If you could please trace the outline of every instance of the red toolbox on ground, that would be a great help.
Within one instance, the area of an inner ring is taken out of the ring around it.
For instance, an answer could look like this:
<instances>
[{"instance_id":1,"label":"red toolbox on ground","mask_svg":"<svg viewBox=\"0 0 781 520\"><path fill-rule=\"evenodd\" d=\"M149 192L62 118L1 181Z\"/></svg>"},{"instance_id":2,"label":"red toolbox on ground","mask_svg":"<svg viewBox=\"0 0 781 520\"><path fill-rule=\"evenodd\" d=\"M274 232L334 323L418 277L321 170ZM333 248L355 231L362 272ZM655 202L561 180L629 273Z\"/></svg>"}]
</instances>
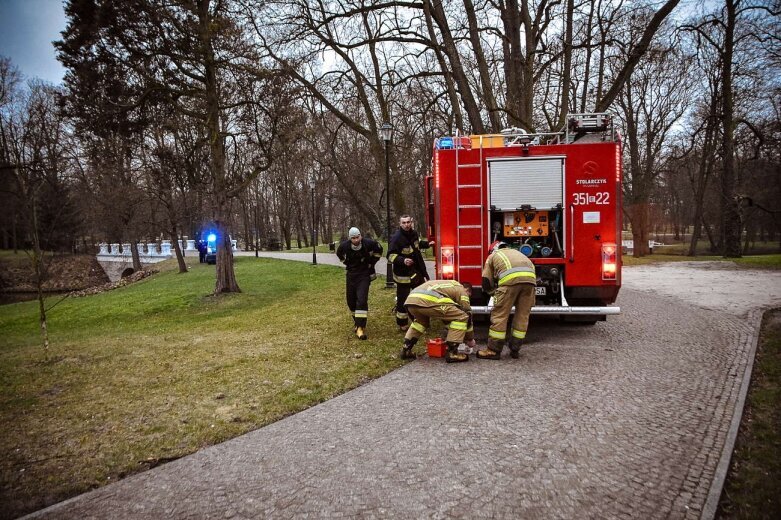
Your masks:
<instances>
[{"instance_id":1,"label":"red toolbox on ground","mask_svg":"<svg viewBox=\"0 0 781 520\"><path fill-rule=\"evenodd\" d=\"M445 356L446 350L446 345L445 341L441 338L435 338L427 340L427 352L429 357L433 358L435 357L440 358Z\"/></svg>"}]
</instances>

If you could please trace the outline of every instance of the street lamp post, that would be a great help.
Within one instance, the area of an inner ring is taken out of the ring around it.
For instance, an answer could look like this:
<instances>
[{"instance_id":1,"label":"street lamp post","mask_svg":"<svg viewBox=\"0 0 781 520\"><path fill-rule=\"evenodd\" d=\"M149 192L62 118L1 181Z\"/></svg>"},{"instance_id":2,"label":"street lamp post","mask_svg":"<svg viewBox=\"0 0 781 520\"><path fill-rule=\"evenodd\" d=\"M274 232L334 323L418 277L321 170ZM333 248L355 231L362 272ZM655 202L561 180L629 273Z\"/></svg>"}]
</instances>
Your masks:
<instances>
[{"instance_id":1,"label":"street lamp post","mask_svg":"<svg viewBox=\"0 0 781 520\"><path fill-rule=\"evenodd\" d=\"M317 266L316 247L316 240L317 236L316 225L315 197L315 182L314 178L310 178L310 185L311 196L312 206L311 204L312 212L312 237L313 257L312 264Z\"/></svg>"},{"instance_id":2,"label":"street lamp post","mask_svg":"<svg viewBox=\"0 0 781 520\"><path fill-rule=\"evenodd\" d=\"M387 234L388 246L390 249L391 230L390 207L390 179L389 156L389 146L392 138L393 128L392 124L388 122L384 122L380 129L381 137L385 145L386 194L386 214ZM386 280L385 288L391 288L395 287L393 280L391 261L387 261Z\"/></svg>"}]
</instances>

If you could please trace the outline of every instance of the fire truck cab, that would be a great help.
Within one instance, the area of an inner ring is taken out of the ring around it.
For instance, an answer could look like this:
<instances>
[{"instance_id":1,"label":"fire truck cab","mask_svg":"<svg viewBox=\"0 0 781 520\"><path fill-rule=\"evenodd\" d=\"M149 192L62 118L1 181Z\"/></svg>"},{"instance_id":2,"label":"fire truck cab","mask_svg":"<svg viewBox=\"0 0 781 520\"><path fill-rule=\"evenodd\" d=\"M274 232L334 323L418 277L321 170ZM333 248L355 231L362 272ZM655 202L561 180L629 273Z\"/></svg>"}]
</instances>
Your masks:
<instances>
[{"instance_id":1,"label":"fire truck cab","mask_svg":"<svg viewBox=\"0 0 781 520\"><path fill-rule=\"evenodd\" d=\"M621 283L621 185L622 175L621 142L608 113L571 114L565 129L557 133L529 134L517 129L509 129L500 134L441 137L435 140L431 175L425 178L427 237L433 242L437 278L473 283L472 309L475 314L489 314L494 303L481 289L482 269L492 241L500 240L525 254L537 267L537 299L531 313L572 316L577 321L596 321L621 312L618 306L610 306L616 299Z\"/></svg>"}]
</instances>

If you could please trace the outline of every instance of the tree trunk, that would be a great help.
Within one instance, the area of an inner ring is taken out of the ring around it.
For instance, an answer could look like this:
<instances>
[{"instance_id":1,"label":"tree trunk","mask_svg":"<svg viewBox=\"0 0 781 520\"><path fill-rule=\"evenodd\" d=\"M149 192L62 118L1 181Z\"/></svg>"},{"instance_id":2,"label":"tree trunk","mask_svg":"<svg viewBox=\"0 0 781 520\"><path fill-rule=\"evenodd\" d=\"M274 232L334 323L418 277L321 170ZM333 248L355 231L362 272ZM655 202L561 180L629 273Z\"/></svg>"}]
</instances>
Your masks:
<instances>
[{"instance_id":1,"label":"tree trunk","mask_svg":"<svg viewBox=\"0 0 781 520\"><path fill-rule=\"evenodd\" d=\"M179 244L178 237L178 232L175 224L171 223L170 234L171 239L174 249L179 269L179 273L187 273L188 271L186 263Z\"/></svg>"},{"instance_id":2,"label":"tree trunk","mask_svg":"<svg viewBox=\"0 0 781 520\"><path fill-rule=\"evenodd\" d=\"M589 85L592 50L591 46L587 46L585 50L585 68L583 76L583 85L580 103L580 112L585 114L588 95L588 89ZM590 41L593 30L594 3L591 3L586 26L586 41Z\"/></svg>"},{"instance_id":3,"label":"tree trunk","mask_svg":"<svg viewBox=\"0 0 781 520\"><path fill-rule=\"evenodd\" d=\"M296 218L295 222L296 232L296 240L298 249L302 249L304 247L308 247L308 234L302 225L302 221L299 213ZM303 238L303 246L302 243L302 236Z\"/></svg>"},{"instance_id":4,"label":"tree trunk","mask_svg":"<svg viewBox=\"0 0 781 520\"><path fill-rule=\"evenodd\" d=\"M516 0L508 0L502 9L500 14L504 30L503 52L504 56L505 87L506 107L508 113L507 120L509 126L519 126L526 130L531 132L530 121L524 121L523 112L523 92L525 88L525 81L523 76L525 68L522 52L521 37L521 8ZM526 4L527 0L522 0L523 11L528 21L528 8ZM529 24L525 28L527 33L531 32L531 28ZM532 48L526 51L531 52Z\"/></svg>"},{"instance_id":5,"label":"tree trunk","mask_svg":"<svg viewBox=\"0 0 781 520\"><path fill-rule=\"evenodd\" d=\"M329 243L333 241L334 230L333 227L333 198L329 195L325 200L326 211L325 212L326 218L321 218L322 235Z\"/></svg>"},{"instance_id":6,"label":"tree trunk","mask_svg":"<svg viewBox=\"0 0 781 520\"><path fill-rule=\"evenodd\" d=\"M707 144L703 147L703 151L698 171L698 177L694 186L695 204L694 225L687 256L696 256L696 249L701 233L704 214L704 197L710 172L712 168L711 146ZM712 133L710 127L706 131L705 143L710 143Z\"/></svg>"},{"instance_id":7,"label":"tree trunk","mask_svg":"<svg viewBox=\"0 0 781 520\"><path fill-rule=\"evenodd\" d=\"M138 238L134 237L130 239L131 253L132 263L134 272L142 271L143 267L140 259L138 248Z\"/></svg>"},{"instance_id":8,"label":"tree trunk","mask_svg":"<svg viewBox=\"0 0 781 520\"><path fill-rule=\"evenodd\" d=\"M482 98L486 106L491 126L490 131L496 133L500 131L502 126L501 112L498 107L493 90L491 79L490 69L482 49L480 30L478 24L472 0L464 0L464 11L468 21L469 33L469 37L476 62L482 91Z\"/></svg>"},{"instance_id":9,"label":"tree trunk","mask_svg":"<svg viewBox=\"0 0 781 520\"><path fill-rule=\"evenodd\" d=\"M723 167L721 187L722 240L723 254L724 258L737 258L741 256L741 245L740 234L742 226L738 200L735 193L736 187L736 172L734 142L735 123L734 118L734 105L732 79L732 65L734 46L734 33L736 21L736 6L734 0L726 0L727 19L725 23L725 38L723 56L723 71L722 84L723 106Z\"/></svg>"},{"instance_id":10,"label":"tree trunk","mask_svg":"<svg viewBox=\"0 0 781 520\"><path fill-rule=\"evenodd\" d=\"M699 210L695 212L695 219L692 234L687 252L687 256L691 256L692 257L696 256L696 250L697 246L702 230L702 219L703 217L701 207Z\"/></svg>"},{"instance_id":11,"label":"tree trunk","mask_svg":"<svg viewBox=\"0 0 781 520\"><path fill-rule=\"evenodd\" d=\"M435 44L436 40L436 34L432 20L431 6L431 2L427 1L423 3L423 9L429 36L435 56L443 73L446 89L455 121L455 128L460 129L464 129L464 121L460 103L458 99L457 91L452 74L443 54L440 46Z\"/></svg>"},{"instance_id":12,"label":"tree trunk","mask_svg":"<svg viewBox=\"0 0 781 520\"><path fill-rule=\"evenodd\" d=\"M253 207L253 215L255 232L254 235L255 253L255 257L258 258L259 254L260 245L259 241L260 235L260 228L259 209L257 203Z\"/></svg>"},{"instance_id":13,"label":"tree trunk","mask_svg":"<svg viewBox=\"0 0 781 520\"><path fill-rule=\"evenodd\" d=\"M632 226L632 232L634 245L633 252L633 257L642 257L648 255L649 251L648 243L649 239L649 205L645 202L631 204L628 208L628 212Z\"/></svg>"},{"instance_id":14,"label":"tree trunk","mask_svg":"<svg viewBox=\"0 0 781 520\"><path fill-rule=\"evenodd\" d=\"M216 266L217 276L214 294L226 293L241 292L236 280L233 264L233 257L229 229L227 225L228 217L224 211L227 202L223 202L221 210L216 220L217 234L217 251Z\"/></svg>"},{"instance_id":15,"label":"tree trunk","mask_svg":"<svg viewBox=\"0 0 781 520\"><path fill-rule=\"evenodd\" d=\"M564 45L564 56L561 85L561 101L557 124L554 129L563 128L566 122L566 118L569 110L572 52L574 5L574 0L567 0L566 13L566 31Z\"/></svg>"},{"instance_id":16,"label":"tree trunk","mask_svg":"<svg viewBox=\"0 0 781 520\"><path fill-rule=\"evenodd\" d=\"M242 216L244 227L244 236L245 248L248 249L251 247L251 239L250 224L248 207L248 203L245 197L243 195L241 199Z\"/></svg>"},{"instance_id":17,"label":"tree trunk","mask_svg":"<svg viewBox=\"0 0 781 520\"><path fill-rule=\"evenodd\" d=\"M40 243L37 214L37 202L34 196L30 202L31 206L33 245L33 261L36 281L36 285L39 307L39 323L44 351L44 356L47 361L49 357L49 342L45 303L42 287L45 269L43 263L43 255L40 247Z\"/></svg>"},{"instance_id":18,"label":"tree trunk","mask_svg":"<svg viewBox=\"0 0 781 520\"><path fill-rule=\"evenodd\" d=\"M229 227L230 203L228 196L224 136L221 130L220 105L217 68L212 39L213 20L209 11L209 0L200 0L198 4L198 13L200 25L200 39L203 46L204 62L206 120L205 124L208 136L210 149L210 166L214 191L215 202L216 224L218 236L217 246L215 294L227 292L241 292L235 277Z\"/></svg>"},{"instance_id":19,"label":"tree trunk","mask_svg":"<svg viewBox=\"0 0 781 520\"><path fill-rule=\"evenodd\" d=\"M701 220L702 226L705 231L708 238L710 247L709 248L711 252L716 252L719 248L717 243L716 238L711 228L705 220L703 215Z\"/></svg>"}]
</instances>

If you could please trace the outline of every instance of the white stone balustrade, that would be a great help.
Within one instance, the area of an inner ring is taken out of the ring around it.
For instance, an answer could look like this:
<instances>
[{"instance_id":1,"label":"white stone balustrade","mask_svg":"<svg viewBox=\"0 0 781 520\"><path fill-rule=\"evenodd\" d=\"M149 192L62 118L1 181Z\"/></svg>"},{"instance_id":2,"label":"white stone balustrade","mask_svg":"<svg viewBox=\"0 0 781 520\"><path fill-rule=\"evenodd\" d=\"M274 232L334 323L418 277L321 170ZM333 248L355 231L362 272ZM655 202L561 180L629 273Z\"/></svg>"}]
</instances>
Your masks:
<instances>
[{"instance_id":1,"label":"white stone balustrade","mask_svg":"<svg viewBox=\"0 0 781 520\"><path fill-rule=\"evenodd\" d=\"M127 267L132 267L131 250L131 243L100 243L97 258L106 271L108 265L112 267L106 272L115 271L117 280L120 272ZM174 255L171 240L162 240L158 247L158 242L137 243L139 258L142 264L153 264L170 258ZM196 251L195 240L190 240L185 236L180 243L183 254L188 251L192 253ZM231 239L231 245L233 252L238 251L237 240Z\"/></svg>"}]
</instances>

